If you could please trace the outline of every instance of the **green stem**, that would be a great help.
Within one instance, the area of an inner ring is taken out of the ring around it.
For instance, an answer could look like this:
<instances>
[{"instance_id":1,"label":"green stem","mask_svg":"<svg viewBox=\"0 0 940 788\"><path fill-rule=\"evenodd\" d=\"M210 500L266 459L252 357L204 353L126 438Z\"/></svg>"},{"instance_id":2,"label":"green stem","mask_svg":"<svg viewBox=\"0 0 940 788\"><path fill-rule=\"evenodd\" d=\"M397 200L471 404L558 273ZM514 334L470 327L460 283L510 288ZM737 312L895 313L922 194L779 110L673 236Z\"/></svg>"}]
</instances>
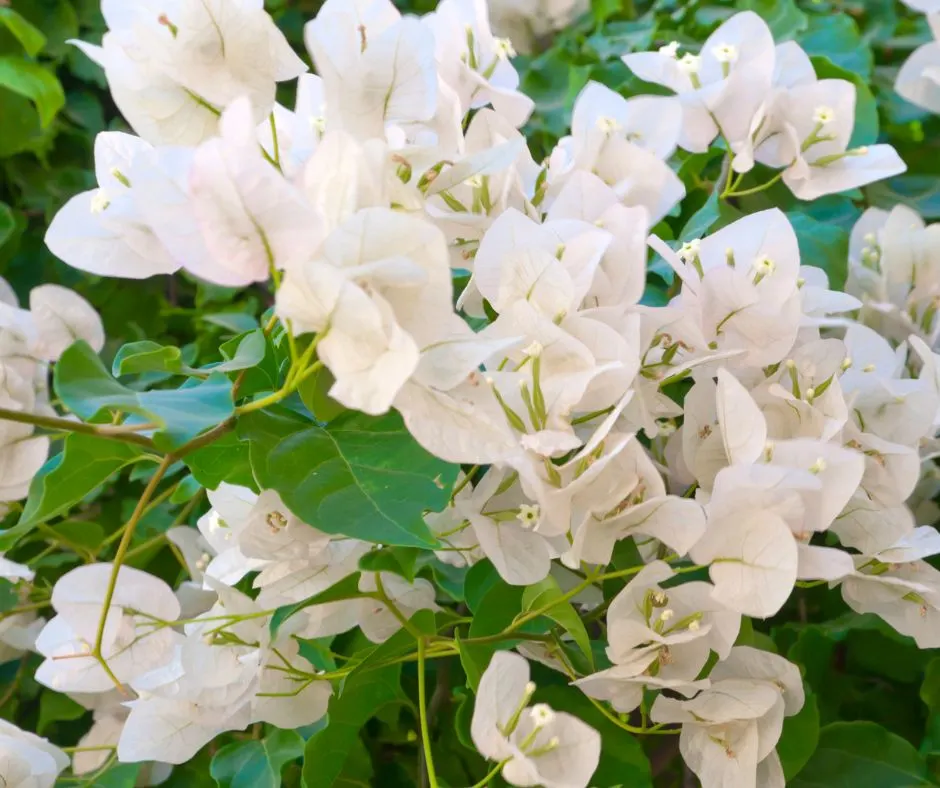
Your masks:
<instances>
[{"instance_id":1,"label":"green stem","mask_svg":"<svg viewBox=\"0 0 940 788\"><path fill-rule=\"evenodd\" d=\"M781 170L772 178L764 184L748 189L741 191L737 191L733 190L724 192L721 197L741 197L756 194L767 190L781 180L784 176L785 170Z\"/></svg>"},{"instance_id":2,"label":"green stem","mask_svg":"<svg viewBox=\"0 0 940 788\"><path fill-rule=\"evenodd\" d=\"M12 421L55 430L91 435L106 439L129 443L152 449L154 445L151 440L137 433L143 425L98 425L62 418L38 415L4 408L0 408L0 420Z\"/></svg>"},{"instance_id":3,"label":"green stem","mask_svg":"<svg viewBox=\"0 0 940 788\"><path fill-rule=\"evenodd\" d=\"M92 653L120 691L124 691L120 682L112 672L102 654L102 647L107 618L114 595L119 572L127 553L137 524L142 517L150 500L170 466L176 461L175 456L171 454L164 457L140 498L125 528L113 561L111 573L102 606L102 611L98 626L94 647Z\"/></svg>"},{"instance_id":4,"label":"green stem","mask_svg":"<svg viewBox=\"0 0 940 788\"><path fill-rule=\"evenodd\" d=\"M485 788L488 784L511 759L505 759L497 764L484 778L470 788Z\"/></svg>"},{"instance_id":5,"label":"green stem","mask_svg":"<svg viewBox=\"0 0 940 788\"><path fill-rule=\"evenodd\" d=\"M425 654L426 644L423 637L419 637L417 641L418 650L417 655L418 681L419 707L419 716L425 763L428 778L429 788L438 788L438 783L435 771L429 731L425 679Z\"/></svg>"}]
</instances>

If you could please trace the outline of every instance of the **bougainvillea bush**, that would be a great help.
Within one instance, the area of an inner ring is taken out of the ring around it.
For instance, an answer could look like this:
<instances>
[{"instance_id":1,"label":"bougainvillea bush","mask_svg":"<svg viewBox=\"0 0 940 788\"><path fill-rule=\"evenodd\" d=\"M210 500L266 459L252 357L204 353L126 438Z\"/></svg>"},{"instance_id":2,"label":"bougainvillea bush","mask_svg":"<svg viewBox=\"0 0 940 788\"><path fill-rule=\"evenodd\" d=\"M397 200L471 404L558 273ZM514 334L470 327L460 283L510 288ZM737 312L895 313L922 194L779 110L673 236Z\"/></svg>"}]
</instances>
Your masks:
<instances>
[{"instance_id":1,"label":"bougainvillea bush","mask_svg":"<svg viewBox=\"0 0 940 788\"><path fill-rule=\"evenodd\" d=\"M0 104L17 110L2 164L0 322L0 658L0 782L2 786L471 786L775 788L782 785L905 788L940 784L940 513L940 248L937 137L940 126L940 2L678 2L451 0L399 9L388 0L263 5L261 0L108 0L74 19L72 37L50 45L42 2L0 6ZM53 175L69 155L70 177Z\"/></svg>"}]
</instances>

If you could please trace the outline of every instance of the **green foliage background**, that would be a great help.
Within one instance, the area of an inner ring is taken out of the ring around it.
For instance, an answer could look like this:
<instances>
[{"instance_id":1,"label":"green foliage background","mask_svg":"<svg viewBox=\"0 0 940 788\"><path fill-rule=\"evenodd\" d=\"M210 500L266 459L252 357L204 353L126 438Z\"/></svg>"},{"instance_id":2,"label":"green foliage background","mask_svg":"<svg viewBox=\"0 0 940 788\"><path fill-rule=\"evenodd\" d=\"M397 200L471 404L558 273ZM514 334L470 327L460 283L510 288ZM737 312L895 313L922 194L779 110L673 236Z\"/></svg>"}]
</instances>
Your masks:
<instances>
[{"instance_id":1,"label":"green foliage background","mask_svg":"<svg viewBox=\"0 0 940 788\"><path fill-rule=\"evenodd\" d=\"M55 282L75 288L100 310L107 330L109 363L123 345L148 340L180 351L139 344L120 352L114 368L124 387L114 397L150 398L144 410L174 406L138 393L184 367L248 358L253 368L243 385L269 391L277 381L280 349L272 343L248 347L272 298L262 286L239 291L213 286L179 275L138 282L86 276L56 261L43 245L44 228L69 195L93 187L93 142L99 130L122 127L99 69L66 42L71 38L98 41L105 27L94 0L0 0L0 270L23 299L37 283ZM908 174L849 194L799 204L782 185L737 203L747 213L775 204L787 212L798 231L804 262L825 268L835 288L844 284L849 231L864 207L908 203L929 221L940 220L940 120L907 104L891 91L897 68L911 50L931 38L924 18L889 0L690 0L593 0L590 12L517 64L537 108L526 132L538 161L567 130L573 99L590 78L628 95L658 90L640 83L619 60L622 54L676 40L695 49L715 26L737 10L752 9L769 21L777 40L796 39L812 56L818 75L850 79L859 87L855 145L890 140L909 166ZM780 652L801 666L810 691L804 712L787 721L779 750L791 786L902 788L940 784L940 657L916 647L874 618L854 614L824 588L799 589L781 615L742 632L741 642ZM336 653L357 663L330 709L330 724L296 732L269 730L230 735L173 774L167 786L373 786L412 786L421 783L414 663L385 664L412 651L413 637L404 631L379 647L369 647L360 636L339 637L329 648L309 642L305 651L320 668L334 669ZM65 548L40 560L43 578L50 581L93 551L128 518L151 471L136 464L140 452L116 443L103 455L98 441L72 436L64 450L96 473L72 488L51 467L32 493L22 518L14 512L3 527L24 526L15 557L34 558L49 539ZM272 483L298 495L298 509L311 500L284 478L292 462L326 462L317 431L329 431L336 446L353 415L324 428L293 424L290 411L261 412L177 470L175 491L146 514L135 536L130 563L174 581L179 568L157 536L172 523L187 500L190 519L205 507L199 486L250 480L249 451L263 452ZM534 594L503 584L486 561L464 574L425 559L413 511L386 512L387 528L402 530L396 546L372 557L373 568L431 577L461 612L472 615L471 636L499 633L519 612L537 608L560 592L549 586ZM540 699L581 716L604 735L604 751L594 786L687 786L673 736L639 740L604 718L559 676L534 666ZM467 787L488 771L469 743L470 691L490 654L478 645L431 666L435 762L446 785ZM41 688L30 678L36 657L0 666L0 715L63 744L74 743L90 723L87 712L63 695ZM738 211L711 195L724 154L680 154L678 167L690 196L656 231L666 238L695 238L735 219ZM93 357L69 351L57 393L63 403L93 416L81 386L110 375ZM457 470L409 456L418 510L436 496L444 503ZM303 23L317 12L316 0L272 0L266 5L300 51ZM112 767L86 785L132 786L138 766ZM564 604L532 622L542 632L558 626L580 635ZM408 451L396 423L368 422L390 451ZM650 272L647 303L664 303L671 283L667 271ZM283 468L278 465L277 436L302 432L299 450ZM311 411L321 414L322 389L314 379L299 392ZM227 417L206 397L206 424ZM434 0L399 3L405 11L426 12ZM433 632L433 615L424 612L412 623ZM623 550L614 566L628 568L635 558ZM759 167L741 187L768 179ZM13 544L14 531L0 535L0 548ZM598 653L574 654L572 659L600 659ZM608 599L624 584L619 580L608 589ZM169 443L189 437L164 435Z\"/></svg>"}]
</instances>

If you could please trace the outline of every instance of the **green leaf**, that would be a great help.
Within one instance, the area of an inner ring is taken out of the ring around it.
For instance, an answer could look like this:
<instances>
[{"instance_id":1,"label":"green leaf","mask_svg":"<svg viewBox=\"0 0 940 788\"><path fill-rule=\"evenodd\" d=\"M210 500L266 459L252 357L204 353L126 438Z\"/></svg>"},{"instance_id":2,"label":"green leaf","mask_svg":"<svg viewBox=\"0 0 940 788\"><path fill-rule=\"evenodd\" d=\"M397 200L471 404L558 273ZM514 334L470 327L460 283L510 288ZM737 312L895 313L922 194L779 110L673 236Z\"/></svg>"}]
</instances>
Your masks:
<instances>
[{"instance_id":1,"label":"green leaf","mask_svg":"<svg viewBox=\"0 0 940 788\"><path fill-rule=\"evenodd\" d=\"M338 784L338 780L350 756L357 748L359 734L369 720L388 706L408 702L400 687L400 664L379 669L364 671L354 671L346 680L341 691L330 700L328 713L329 721L328 725L309 739L304 750L303 777L304 788L329 788Z\"/></svg>"},{"instance_id":2,"label":"green leaf","mask_svg":"<svg viewBox=\"0 0 940 788\"><path fill-rule=\"evenodd\" d=\"M317 372L305 379L299 387L298 392L304 404L317 420L325 423L331 421L344 412L345 408L330 397L328 393L335 380L327 368L321 367Z\"/></svg>"},{"instance_id":3,"label":"green leaf","mask_svg":"<svg viewBox=\"0 0 940 788\"><path fill-rule=\"evenodd\" d=\"M503 582L494 566L487 558L475 563L467 572L464 582L464 596L471 611L475 613L479 610L485 595L495 586Z\"/></svg>"},{"instance_id":4,"label":"green leaf","mask_svg":"<svg viewBox=\"0 0 940 788\"><path fill-rule=\"evenodd\" d=\"M30 56L35 56L45 45L46 39L42 32L10 7L0 7L0 23L6 27L20 43Z\"/></svg>"},{"instance_id":5,"label":"green leaf","mask_svg":"<svg viewBox=\"0 0 940 788\"><path fill-rule=\"evenodd\" d=\"M780 42L795 38L797 34L805 30L808 25L807 15L800 10L792 0L742 0L737 4L740 10L751 10L761 16L767 23L773 34L775 41Z\"/></svg>"},{"instance_id":6,"label":"green leaf","mask_svg":"<svg viewBox=\"0 0 940 788\"><path fill-rule=\"evenodd\" d=\"M84 341L72 345L63 354L54 369L55 390L62 402L74 413L86 420L94 420L110 410L134 414L162 425L155 435L155 442L163 449L175 449L202 432L227 420L234 412L231 381L221 373L214 373L204 380L196 382L189 381L180 388L137 392L121 384L110 375L97 355Z\"/></svg>"},{"instance_id":7,"label":"green leaf","mask_svg":"<svg viewBox=\"0 0 940 788\"><path fill-rule=\"evenodd\" d=\"M5 612L11 610L16 607L21 603L18 584L6 578L0 578L0 612Z\"/></svg>"},{"instance_id":8,"label":"green leaf","mask_svg":"<svg viewBox=\"0 0 940 788\"><path fill-rule=\"evenodd\" d=\"M64 722L76 720L83 716L87 710L68 696L51 690L45 690L40 697L39 708L39 717L36 731L40 736L47 730L49 725L58 722Z\"/></svg>"},{"instance_id":9,"label":"green leaf","mask_svg":"<svg viewBox=\"0 0 940 788\"><path fill-rule=\"evenodd\" d=\"M830 288L834 290L843 290L847 276L849 232L833 224L821 222L802 212L795 212L787 215L797 235L802 265L810 265L823 269L828 275Z\"/></svg>"},{"instance_id":10,"label":"green leaf","mask_svg":"<svg viewBox=\"0 0 940 788\"><path fill-rule=\"evenodd\" d=\"M807 687L804 706L796 715L785 718L781 737L777 745L777 750L786 778L790 780L803 769L815 751L819 740L820 730L819 712L816 697Z\"/></svg>"},{"instance_id":11,"label":"green leaf","mask_svg":"<svg viewBox=\"0 0 940 788\"><path fill-rule=\"evenodd\" d=\"M242 441L232 432L185 456L185 462L199 484L207 489L214 490L223 482L254 488L256 487L250 464L248 441Z\"/></svg>"},{"instance_id":12,"label":"green leaf","mask_svg":"<svg viewBox=\"0 0 940 788\"><path fill-rule=\"evenodd\" d=\"M402 576L410 582L414 581L415 577L416 563L422 552L417 548L409 547L392 547L372 551L364 555L359 562L360 570L371 572L390 572Z\"/></svg>"},{"instance_id":13,"label":"green leaf","mask_svg":"<svg viewBox=\"0 0 940 788\"><path fill-rule=\"evenodd\" d=\"M275 729L263 739L232 743L221 748L212 759L210 773L221 788L278 788L282 785L281 772L286 764L302 756L304 751L304 740L296 731Z\"/></svg>"},{"instance_id":14,"label":"green leaf","mask_svg":"<svg viewBox=\"0 0 940 788\"><path fill-rule=\"evenodd\" d=\"M24 535L42 523L69 510L118 471L141 458L142 450L135 445L74 433L65 438L63 452L49 459L32 481L27 499L18 523L12 528L0 533L0 550L8 550Z\"/></svg>"},{"instance_id":15,"label":"green leaf","mask_svg":"<svg viewBox=\"0 0 940 788\"><path fill-rule=\"evenodd\" d=\"M809 18L809 23L805 32L799 39L799 43L810 56L824 56L841 68L858 75L866 81L871 79L874 59L871 50L862 40L856 22L848 14L835 14L831 15L814 15Z\"/></svg>"},{"instance_id":16,"label":"green leaf","mask_svg":"<svg viewBox=\"0 0 940 788\"><path fill-rule=\"evenodd\" d=\"M139 775L143 768L141 764L129 763L127 764L116 764L100 775L87 782L82 782L82 788L135 788Z\"/></svg>"},{"instance_id":17,"label":"green leaf","mask_svg":"<svg viewBox=\"0 0 940 788\"><path fill-rule=\"evenodd\" d=\"M240 372L240 396L250 396L259 392L273 391L277 389L279 377L277 360L274 349L263 331L259 328L236 337L221 345L220 351L225 360L216 364L210 365L204 369L216 372L232 373Z\"/></svg>"},{"instance_id":18,"label":"green leaf","mask_svg":"<svg viewBox=\"0 0 940 788\"><path fill-rule=\"evenodd\" d=\"M44 67L23 58L9 55L0 57L0 85L30 100L36 106L42 127L48 126L65 103L65 96L61 85L54 75Z\"/></svg>"},{"instance_id":19,"label":"green leaf","mask_svg":"<svg viewBox=\"0 0 940 788\"><path fill-rule=\"evenodd\" d=\"M483 637L500 634L522 612L524 588L517 586L510 586L500 579L484 596L474 616L469 631L469 638ZM488 665L492 655L502 648L511 647L512 641L508 639L500 643L472 644L465 643L460 645L460 658L468 679L468 685L475 692L482 674Z\"/></svg>"},{"instance_id":20,"label":"green leaf","mask_svg":"<svg viewBox=\"0 0 940 788\"><path fill-rule=\"evenodd\" d=\"M793 788L925 788L934 784L927 777L926 761L910 743L871 722L834 722L822 728L817 749L799 775L787 784Z\"/></svg>"},{"instance_id":21,"label":"green leaf","mask_svg":"<svg viewBox=\"0 0 940 788\"><path fill-rule=\"evenodd\" d=\"M180 504L188 502L202 489L202 485L196 480L192 474L188 474L182 478L170 497L170 502L176 504Z\"/></svg>"},{"instance_id":22,"label":"green leaf","mask_svg":"<svg viewBox=\"0 0 940 788\"><path fill-rule=\"evenodd\" d=\"M589 666L593 669L593 655L589 637L583 622L570 602L562 599L563 593L554 577L550 575L543 580L526 588L522 598L523 612L528 612L552 605L543 615L554 621L565 629L572 637L586 658Z\"/></svg>"},{"instance_id":23,"label":"green leaf","mask_svg":"<svg viewBox=\"0 0 940 788\"><path fill-rule=\"evenodd\" d=\"M0 202L0 248L13 236L16 229L16 223L12 209L6 203Z\"/></svg>"},{"instance_id":24,"label":"green leaf","mask_svg":"<svg viewBox=\"0 0 940 788\"><path fill-rule=\"evenodd\" d=\"M931 713L937 713L940 709L940 655L931 659L926 668L924 674L924 678L919 691L920 697Z\"/></svg>"},{"instance_id":25,"label":"green leaf","mask_svg":"<svg viewBox=\"0 0 940 788\"><path fill-rule=\"evenodd\" d=\"M940 178L934 175L905 175L873 184L865 189L866 195L874 206L889 210L897 203L902 203L916 210L925 220L940 220Z\"/></svg>"},{"instance_id":26,"label":"green leaf","mask_svg":"<svg viewBox=\"0 0 940 788\"><path fill-rule=\"evenodd\" d=\"M720 189L716 186L703 205L685 224L679 236L682 241L687 241L700 238L741 217L741 213L726 202L721 200L719 195Z\"/></svg>"},{"instance_id":27,"label":"green leaf","mask_svg":"<svg viewBox=\"0 0 940 788\"><path fill-rule=\"evenodd\" d=\"M176 347L166 346L147 340L124 344L117 352L112 365L112 375L117 376L155 371L168 372L179 372L183 366L180 349Z\"/></svg>"},{"instance_id":28,"label":"green leaf","mask_svg":"<svg viewBox=\"0 0 940 788\"><path fill-rule=\"evenodd\" d=\"M378 418L350 412L324 427L281 407L247 414L239 420L239 434L250 442L251 467L260 486L277 490L290 510L305 522L328 533L336 533L388 545L428 547L436 544L421 516L424 510L439 511L446 506L459 468L432 457L413 440L395 411Z\"/></svg>"}]
</instances>

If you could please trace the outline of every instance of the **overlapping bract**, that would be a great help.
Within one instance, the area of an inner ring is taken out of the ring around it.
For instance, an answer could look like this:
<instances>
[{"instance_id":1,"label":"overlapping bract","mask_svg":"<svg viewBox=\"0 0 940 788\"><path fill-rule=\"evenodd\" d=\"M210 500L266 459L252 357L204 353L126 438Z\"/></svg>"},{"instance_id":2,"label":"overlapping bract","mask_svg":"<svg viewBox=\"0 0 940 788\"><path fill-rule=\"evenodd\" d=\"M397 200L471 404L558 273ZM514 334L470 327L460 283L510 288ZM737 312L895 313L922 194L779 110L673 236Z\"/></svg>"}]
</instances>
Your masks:
<instances>
[{"instance_id":1,"label":"overlapping bract","mask_svg":"<svg viewBox=\"0 0 940 788\"><path fill-rule=\"evenodd\" d=\"M294 335L316 334L316 354L335 379L329 395L346 407L376 416L396 408L416 440L438 458L474 467L445 510L425 515L441 561L464 567L487 558L507 584L529 587L566 568L592 573L630 539L644 563L607 611L609 667L574 681L586 694L626 714L653 691L652 721L681 727L680 752L705 786L783 786L776 747L784 717L799 712L804 694L796 668L778 656L735 645L742 616L769 618L781 610L800 580L838 586L853 610L875 613L923 646L937 646L940 575L922 560L940 551L940 537L908 508L940 424L940 370L932 231L906 209L865 214L855 234L849 294L830 291L824 271L807 266L788 216L775 208L746 216L706 236L672 246L650 232L684 198L685 187L668 162L678 148L701 152L723 139L731 178L764 164L802 200L843 191L901 172L905 166L890 146L852 147L856 87L845 80L818 79L808 56L793 41L775 46L767 25L753 12L732 16L692 55L673 45L623 58L636 75L676 94L626 98L591 82L575 102L570 132L540 167L520 131L534 105L520 90L510 41L493 36L483 0L443 0L427 18L404 17L385 0L328 0L304 36L318 75L301 75L295 110L274 104L274 84L304 70L256 2L180 0L169 10L105 3L109 31L101 48L83 47L104 66L116 101L139 136L104 132L96 145L98 190L74 197L50 226L47 243L67 263L95 274L137 278L184 269L217 285L276 284L275 313ZM314 530L291 513L276 493L221 485L197 530L181 527L168 535L185 557L191 578L174 591L158 580L122 566L109 593L112 566L82 566L60 580L36 648L48 658L36 677L61 691L99 694L90 741L115 744L120 760L182 763L219 733L260 721L292 729L323 717L332 686L299 652L296 638L328 637L358 627L371 642L384 642L416 611L438 609L433 585L389 572L362 572L356 595L306 606L281 623L274 610L310 599L357 573L372 544ZM581 721L531 701L527 664L519 655L499 653L481 678L471 733L477 747L515 785L587 786L598 758L599 737ZM676 281L667 306L642 304L650 246ZM114 680L135 694L124 707L107 700ZM65 340L58 329L37 354L53 359ZM703 579L677 582L693 563ZM565 15L572 3L545 4Z\"/></svg>"}]
</instances>

